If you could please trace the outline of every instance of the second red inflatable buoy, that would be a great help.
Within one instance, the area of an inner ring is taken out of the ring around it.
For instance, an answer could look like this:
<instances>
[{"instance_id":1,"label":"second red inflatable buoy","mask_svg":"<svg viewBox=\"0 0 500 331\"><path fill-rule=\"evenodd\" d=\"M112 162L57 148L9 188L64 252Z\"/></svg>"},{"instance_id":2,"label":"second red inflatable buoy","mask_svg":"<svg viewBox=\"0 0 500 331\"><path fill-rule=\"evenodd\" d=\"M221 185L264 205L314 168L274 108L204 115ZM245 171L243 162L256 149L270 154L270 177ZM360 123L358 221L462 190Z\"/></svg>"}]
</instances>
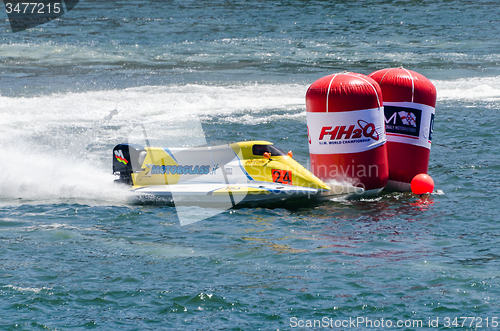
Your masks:
<instances>
[{"instance_id":1,"label":"second red inflatable buoy","mask_svg":"<svg viewBox=\"0 0 500 331\"><path fill-rule=\"evenodd\" d=\"M410 184L415 175L422 173L426 174L428 170L436 101L436 90L433 84L424 76L413 71L402 68L390 68L377 71L369 75L380 85L383 95L384 101L385 123L387 135L387 148L389 164L389 179L386 189L394 191L410 191Z\"/></svg>"},{"instance_id":2,"label":"second red inflatable buoy","mask_svg":"<svg viewBox=\"0 0 500 331\"><path fill-rule=\"evenodd\" d=\"M354 73L338 73L321 78L311 85L306 94L306 103L311 169L314 174L325 181L334 180L348 183L363 188L367 191L378 192L384 188L388 179L388 167L382 94L379 85L372 79L365 75Z\"/></svg>"}]
</instances>

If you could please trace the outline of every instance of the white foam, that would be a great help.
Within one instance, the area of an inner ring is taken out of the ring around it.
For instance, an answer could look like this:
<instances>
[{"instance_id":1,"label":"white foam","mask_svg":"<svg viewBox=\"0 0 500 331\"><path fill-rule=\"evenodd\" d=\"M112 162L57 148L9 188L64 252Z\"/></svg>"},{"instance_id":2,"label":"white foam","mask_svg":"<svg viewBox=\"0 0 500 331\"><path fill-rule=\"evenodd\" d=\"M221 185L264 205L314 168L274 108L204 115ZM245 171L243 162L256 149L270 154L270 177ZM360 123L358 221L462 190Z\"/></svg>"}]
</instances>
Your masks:
<instances>
[{"instance_id":1,"label":"white foam","mask_svg":"<svg viewBox=\"0 0 500 331\"><path fill-rule=\"evenodd\" d=\"M435 86L437 90L438 102L441 101L454 100L495 102L500 100L500 76L493 77L480 77L462 78L454 80L432 80L432 82Z\"/></svg>"},{"instance_id":2,"label":"white foam","mask_svg":"<svg viewBox=\"0 0 500 331\"><path fill-rule=\"evenodd\" d=\"M290 119L305 117L302 110L305 106L304 96L308 86L296 84L258 84L230 86L195 85L190 84L181 86L146 86L126 89L45 95L32 97L0 97L0 174L0 202L45 203L52 201L68 201L95 204L103 201L122 204L129 198L125 190L114 185L111 167L112 147L118 143L129 142L145 145L144 130L152 145L170 147L201 145L206 142L199 117L219 115L233 122L260 124L265 121L274 121L281 117L271 111L275 109L282 111L293 110Z\"/></svg>"},{"instance_id":3,"label":"white foam","mask_svg":"<svg viewBox=\"0 0 500 331\"><path fill-rule=\"evenodd\" d=\"M4 288L9 288L16 291L23 292L28 292L39 293L43 290L52 290L52 288L48 287L40 287L42 288L34 287L22 287L11 285L5 285Z\"/></svg>"},{"instance_id":4,"label":"white foam","mask_svg":"<svg viewBox=\"0 0 500 331\"><path fill-rule=\"evenodd\" d=\"M247 123L253 125L257 125L265 123L274 122L274 121L286 119L299 121L304 123L304 128L306 124L306 111L301 111L297 113L285 114L273 114L263 115L258 113L256 114L246 114L242 116L228 116L223 119L224 122L233 123Z\"/></svg>"},{"instance_id":5,"label":"white foam","mask_svg":"<svg viewBox=\"0 0 500 331\"><path fill-rule=\"evenodd\" d=\"M24 136L31 131L40 131L54 125L67 126L94 126L101 121L115 108L120 111L112 117L110 122L118 125L133 122L138 122L147 126L154 126L159 122L167 132L166 125L183 121L188 121L195 117L202 115L225 115L248 111L255 113L267 113L271 109L285 109L301 107L305 108L305 94L307 86L294 84L288 85L257 84L253 85L227 86L188 85L179 86L148 86L119 90L99 91L79 93L57 94L28 98L0 97L0 113L2 120L0 126L9 132L4 132L3 137L14 134Z\"/></svg>"},{"instance_id":6,"label":"white foam","mask_svg":"<svg viewBox=\"0 0 500 331\"><path fill-rule=\"evenodd\" d=\"M86 162L71 158L64 158L58 155L42 154L35 152L25 152L21 149L2 149L2 162L0 162L0 171L3 175L0 179L0 201L5 202L32 203L65 202L99 204L103 203L122 204L127 202L129 198L128 191L114 184L113 177L108 169L99 169Z\"/></svg>"}]
</instances>

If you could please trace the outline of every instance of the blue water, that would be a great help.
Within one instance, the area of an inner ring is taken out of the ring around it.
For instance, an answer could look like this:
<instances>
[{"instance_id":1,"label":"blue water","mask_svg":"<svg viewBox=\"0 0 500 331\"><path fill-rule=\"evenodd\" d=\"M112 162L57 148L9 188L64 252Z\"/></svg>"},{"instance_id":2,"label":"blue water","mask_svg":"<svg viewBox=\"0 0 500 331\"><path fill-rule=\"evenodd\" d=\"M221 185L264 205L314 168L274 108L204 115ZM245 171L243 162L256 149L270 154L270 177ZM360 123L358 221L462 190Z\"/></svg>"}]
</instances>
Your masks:
<instances>
[{"instance_id":1,"label":"blue water","mask_svg":"<svg viewBox=\"0 0 500 331\"><path fill-rule=\"evenodd\" d=\"M12 33L5 13L0 25L0 326L4 330L268 330L322 329L324 325L311 328L297 326L331 319L331 323L359 318L375 320L374 325L358 324L360 329L392 329L380 325L381 319L392 321L393 329L414 330L429 328L429 320L438 322L436 329L487 329L500 314L500 226L498 222L500 155L496 126L500 119L500 5L495 1L202 1L157 1L135 0L131 1L81 1L72 11L56 20L24 32ZM247 208L225 211L198 222L182 224L177 213L194 220L206 218L207 209L131 204L125 191L114 185L111 170L111 147L125 141L144 143L142 124L152 145L185 146L263 138L294 152L294 158L307 167L309 163L304 97L310 83L326 75L345 70L368 74L381 68L403 66L427 76L437 88L438 98L429 172L436 182L435 192L426 199L397 192L369 199L333 201L303 208ZM473 317L462 328L452 324L454 317L461 326L461 316ZM399 328L396 321L423 323Z\"/></svg>"}]
</instances>

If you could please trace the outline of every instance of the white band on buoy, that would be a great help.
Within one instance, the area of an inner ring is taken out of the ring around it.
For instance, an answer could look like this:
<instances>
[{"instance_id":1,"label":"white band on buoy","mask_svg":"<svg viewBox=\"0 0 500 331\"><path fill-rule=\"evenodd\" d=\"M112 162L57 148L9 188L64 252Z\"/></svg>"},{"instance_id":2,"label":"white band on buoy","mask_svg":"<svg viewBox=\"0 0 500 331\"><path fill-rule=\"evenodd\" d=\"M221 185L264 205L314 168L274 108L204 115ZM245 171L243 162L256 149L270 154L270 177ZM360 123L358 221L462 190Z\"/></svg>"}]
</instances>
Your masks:
<instances>
[{"instance_id":1,"label":"white band on buoy","mask_svg":"<svg viewBox=\"0 0 500 331\"><path fill-rule=\"evenodd\" d=\"M430 149L431 147L432 136L435 108L427 105L410 102L384 102L385 126L388 141L409 144L424 147Z\"/></svg>"},{"instance_id":2,"label":"white band on buoy","mask_svg":"<svg viewBox=\"0 0 500 331\"><path fill-rule=\"evenodd\" d=\"M334 154L357 153L373 149L386 143L386 136L384 128L384 107L352 111L336 112L306 112L309 136L309 150L311 154Z\"/></svg>"}]
</instances>

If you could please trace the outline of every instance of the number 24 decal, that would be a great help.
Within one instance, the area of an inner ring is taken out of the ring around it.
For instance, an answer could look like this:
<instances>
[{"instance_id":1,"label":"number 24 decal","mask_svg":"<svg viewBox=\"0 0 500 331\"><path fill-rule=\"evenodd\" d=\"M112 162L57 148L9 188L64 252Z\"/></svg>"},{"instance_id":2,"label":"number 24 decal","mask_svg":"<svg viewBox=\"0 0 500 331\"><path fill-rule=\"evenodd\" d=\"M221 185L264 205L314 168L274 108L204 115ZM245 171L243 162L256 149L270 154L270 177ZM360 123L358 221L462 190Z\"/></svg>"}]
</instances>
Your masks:
<instances>
[{"instance_id":1,"label":"number 24 decal","mask_svg":"<svg viewBox=\"0 0 500 331\"><path fill-rule=\"evenodd\" d=\"M291 171L281 170L276 169L272 169L272 174L273 182L284 184L292 185L292 175Z\"/></svg>"}]
</instances>

